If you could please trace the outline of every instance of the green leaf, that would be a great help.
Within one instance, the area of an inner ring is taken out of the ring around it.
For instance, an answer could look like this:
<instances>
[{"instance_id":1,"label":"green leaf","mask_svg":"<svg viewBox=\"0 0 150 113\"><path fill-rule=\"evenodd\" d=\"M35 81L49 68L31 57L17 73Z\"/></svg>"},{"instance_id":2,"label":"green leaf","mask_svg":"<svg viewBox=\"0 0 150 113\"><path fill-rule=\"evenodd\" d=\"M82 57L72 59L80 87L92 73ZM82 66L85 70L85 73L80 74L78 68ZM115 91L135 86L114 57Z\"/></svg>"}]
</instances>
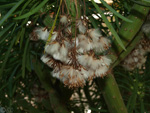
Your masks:
<instances>
[{"instance_id":1,"label":"green leaf","mask_svg":"<svg viewBox=\"0 0 150 113\"><path fill-rule=\"evenodd\" d=\"M19 14L19 17L21 15L24 10L29 4L32 0L28 0L24 5L21 10Z\"/></svg>"},{"instance_id":2,"label":"green leaf","mask_svg":"<svg viewBox=\"0 0 150 113\"><path fill-rule=\"evenodd\" d=\"M13 23L12 22L9 26L3 29L2 30L1 32L0 30L0 37L2 37L11 27L15 24Z\"/></svg>"},{"instance_id":3,"label":"green leaf","mask_svg":"<svg viewBox=\"0 0 150 113\"><path fill-rule=\"evenodd\" d=\"M150 3L150 0L142 0L142 1Z\"/></svg>"},{"instance_id":4,"label":"green leaf","mask_svg":"<svg viewBox=\"0 0 150 113\"><path fill-rule=\"evenodd\" d=\"M26 43L23 56L22 65L22 76L24 79L25 73L26 61L27 51L29 43L29 38L28 38Z\"/></svg>"},{"instance_id":5,"label":"green leaf","mask_svg":"<svg viewBox=\"0 0 150 113\"><path fill-rule=\"evenodd\" d=\"M12 99L13 93L12 89L13 83L13 78L19 66L20 65L17 65L14 70L10 76L8 81L9 85L9 95Z\"/></svg>"},{"instance_id":6,"label":"green leaf","mask_svg":"<svg viewBox=\"0 0 150 113\"><path fill-rule=\"evenodd\" d=\"M16 3L10 3L8 4L7 2L6 4L0 5L0 9L6 9L14 6Z\"/></svg>"},{"instance_id":7,"label":"green leaf","mask_svg":"<svg viewBox=\"0 0 150 113\"><path fill-rule=\"evenodd\" d=\"M133 2L139 5L147 7L150 7L149 0L145 0L141 1L131 0ZM144 1L144 2L143 3L143 1ZM146 4L146 2L147 2L147 3Z\"/></svg>"},{"instance_id":8,"label":"green leaf","mask_svg":"<svg viewBox=\"0 0 150 113\"><path fill-rule=\"evenodd\" d=\"M105 15L104 15L102 11L96 3L92 0L92 3L98 12L98 14L99 12L101 16L107 26L111 32L114 36L116 40L123 49L126 50L125 47L122 42L120 38L117 33L113 27L109 22Z\"/></svg>"},{"instance_id":9,"label":"green leaf","mask_svg":"<svg viewBox=\"0 0 150 113\"><path fill-rule=\"evenodd\" d=\"M40 4L35 8L29 12L25 14L15 18L13 19L23 19L28 17L32 15L38 11L41 9L39 8L41 8L50 0L43 0L45 1L41 2L41 4Z\"/></svg>"},{"instance_id":10,"label":"green leaf","mask_svg":"<svg viewBox=\"0 0 150 113\"><path fill-rule=\"evenodd\" d=\"M3 74L4 69L8 60L10 53L12 48L15 43L17 36L13 37L13 40L12 40L10 45L6 53L5 58L3 62L2 66L0 70L0 80L1 78L1 77Z\"/></svg>"},{"instance_id":11,"label":"green leaf","mask_svg":"<svg viewBox=\"0 0 150 113\"><path fill-rule=\"evenodd\" d=\"M20 40L20 48L22 48L23 38L24 40L24 35L21 35ZM22 34L26 33L25 32L25 28L22 29Z\"/></svg>"},{"instance_id":12,"label":"green leaf","mask_svg":"<svg viewBox=\"0 0 150 113\"><path fill-rule=\"evenodd\" d=\"M52 19L49 14L44 18L43 22L44 24L44 25L50 28L52 27L53 23L54 19L53 21L53 17Z\"/></svg>"},{"instance_id":13,"label":"green leaf","mask_svg":"<svg viewBox=\"0 0 150 113\"><path fill-rule=\"evenodd\" d=\"M117 16L123 20L127 22L132 22L134 21L130 20L127 18L123 16L119 13L117 12L110 6L103 0L101 0L101 1L105 7L109 9L113 14Z\"/></svg>"},{"instance_id":14,"label":"green leaf","mask_svg":"<svg viewBox=\"0 0 150 113\"><path fill-rule=\"evenodd\" d=\"M76 11L74 2L71 2L71 15L74 17L76 17Z\"/></svg>"},{"instance_id":15,"label":"green leaf","mask_svg":"<svg viewBox=\"0 0 150 113\"><path fill-rule=\"evenodd\" d=\"M27 68L30 73L31 71L31 64L30 51L30 45L29 45L27 50L26 61L26 68Z\"/></svg>"},{"instance_id":16,"label":"green leaf","mask_svg":"<svg viewBox=\"0 0 150 113\"><path fill-rule=\"evenodd\" d=\"M11 8L7 14L0 20L0 25L2 25L7 18L19 7L21 3L23 3L24 0L20 0L15 6Z\"/></svg>"}]
</instances>

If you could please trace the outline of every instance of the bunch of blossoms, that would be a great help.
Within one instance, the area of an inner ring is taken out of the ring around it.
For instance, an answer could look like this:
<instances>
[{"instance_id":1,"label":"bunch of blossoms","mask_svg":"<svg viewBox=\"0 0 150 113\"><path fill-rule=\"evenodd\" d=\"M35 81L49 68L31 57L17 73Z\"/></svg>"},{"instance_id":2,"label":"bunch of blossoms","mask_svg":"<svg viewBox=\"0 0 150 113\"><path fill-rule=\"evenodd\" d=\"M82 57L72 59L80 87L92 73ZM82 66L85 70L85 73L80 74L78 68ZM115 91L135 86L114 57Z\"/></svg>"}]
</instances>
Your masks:
<instances>
[{"instance_id":1,"label":"bunch of blossoms","mask_svg":"<svg viewBox=\"0 0 150 113\"><path fill-rule=\"evenodd\" d=\"M123 67L129 71L131 71L135 69L135 68L139 68L140 69L145 63L147 58L146 55L149 51L150 53L150 35L146 35L149 33L150 33L150 25L149 23L145 23L142 28L143 33L145 33L145 37L142 37L140 41L136 46L132 52L125 58L122 64Z\"/></svg>"},{"instance_id":2,"label":"bunch of blossoms","mask_svg":"<svg viewBox=\"0 0 150 113\"><path fill-rule=\"evenodd\" d=\"M104 77L107 73L109 70L109 65L111 64L111 60L105 55L99 55L101 52L101 54L108 50L111 45L110 44L110 40L107 38L102 36L99 30L100 29L88 29L86 20L84 19L76 19L74 23L72 21L69 17L70 16L62 15L60 17L60 23L56 31L55 29L52 34L51 39L45 47L45 53L41 58L41 60L51 68L53 68L52 75L54 77L58 79L64 83L64 84L70 88L83 87L85 84L87 80L92 80L93 78L100 77ZM34 33L38 39L47 40L49 32L43 28L39 28L39 29L34 30Z\"/></svg>"}]
</instances>

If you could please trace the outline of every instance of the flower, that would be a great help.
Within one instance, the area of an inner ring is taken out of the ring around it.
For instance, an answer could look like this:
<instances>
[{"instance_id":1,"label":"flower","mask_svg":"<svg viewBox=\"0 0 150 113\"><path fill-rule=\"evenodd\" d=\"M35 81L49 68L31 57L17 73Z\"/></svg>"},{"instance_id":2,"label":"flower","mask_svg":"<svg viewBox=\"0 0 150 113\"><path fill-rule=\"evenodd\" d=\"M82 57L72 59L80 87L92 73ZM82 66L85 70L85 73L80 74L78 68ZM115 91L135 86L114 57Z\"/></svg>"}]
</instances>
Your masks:
<instances>
[{"instance_id":1,"label":"flower","mask_svg":"<svg viewBox=\"0 0 150 113\"><path fill-rule=\"evenodd\" d=\"M80 33L85 34L86 30L86 28L83 24L81 20L78 20L77 25Z\"/></svg>"},{"instance_id":2,"label":"flower","mask_svg":"<svg viewBox=\"0 0 150 113\"><path fill-rule=\"evenodd\" d=\"M55 60L57 59L53 59L50 55L46 54L44 54L41 58L41 60L51 68L61 67L60 66L62 65L61 62L57 61Z\"/></svg>"},{"instance_id":3,"label":"flower","mask_svg":"<svg viewBox=\"0 0 150 113\"><path fill-rule=\"evenodd\" d=\"M78 46L77 44L78 52L82 53L85 52L86 52L93 49L93 44L91 40L84 35L80 34L79 34L77 38L78 40Z\"/></svg>"},{"instance_id":4,"label":"flower","mask_svg":"<svg viewBox=\"0 0 150 113\"><path fill-rule=\"evenodd\" d=\"M107 66L108 68L111 63L111 60L105 56L100 56L100 58L99 59L95 58L91 55L84 54L86 55L78 55L78 57L77 57L80 64L89 69L95 70L99 68L100 67Z\"/></svg>"},{"instance_id":5,"label":"flower","mask_svg":"<svg viewBox=\"0 0 150 113\"><path fill-rule=\"evenodd\" d=\"M53 41L57 38L58 34L58 32L54 31L52 34L50 42L51 41L52 42Z\"/></svg>"},{"instance_id":6,"label":"flower","mask_svg":"<svg viewBox=\"0 0 150 113\"><path fill-rule=\"evenodd\" d=\"M94 42L96 42L100 39L98 38L102 36L102 35L99 30L100 29L89 29L88 33L90 37L91 37Z\"/></svg>"},{"instance_id":7,"label":"flower","mask_svg":"<svg viewBox=\"0 0 150 113\"><path fill-rule=\"evenodd\" d=\"M82 74L81 73L79 70L74 68L75 67L69 66L62 66L60 70L60 75L59 76L60 80L62 80L63 81L65 85L69 86L70 88L77 87L83 87L85 83L85 78L83 77L86 77Z\"/></svg>"},{"instance_id":8,"label":"flower","mask_svg":"<svg viewBox=\"0 0 150 113\"><path fill-rule=\"evenodd\" d=\"M96 42L93 44L93 47L96 52L103 52L108 49L109 49L110 46L111 48L110 41L110 40L104 37L100 37L100 39Z\"/></svg>"},{"instance_id":9,"label":"flower","mask_svg":"<svg viewBox=\"0 0 150 113\"><path fill-rule=\"evenodd\" d=\"M110 40L102 36L99 29L91 29L87 30L85 21L80 19L78 20L73 21L76 22L76 27L74 28L78 28L79 32L75 32L76 34L72 33L72 26L69 25L72 23L71 20L68 20L67 16L63 15L60 18L59 30L55 30L52 35L51 39L47 45L45 47L45 53L41 58L42 61L54 70L51 72L52 76L58 79L70 88L75 88L84 86L87 80L91 80L96 77L102 77L107 74L111 61L106 55L99 55L94 52L103 52L107 50L110 46ZM68 24L66 23L71 22Z\"/></svg>"},{"instance_id":10,"label":"flower","mask_svg":"<svg viewBox=\"0 0 150 113\"><path fill-rule=\"evenodd\" d=\"M99 67L95 72L95 76L98 77L104 77L102 76L106 75L106 73L107 73L109 68L106 66L101 66L103 67Z\"/></svg>"},{"instance_id":11,"label":"flower","mask_svg":"<svg viewBox=\"0 0 150 113\"><path fill-rule=\"evenodd\" d=\"M49 34L48 30L46 29L48 28L40 27L38 29L37 27L34 31L38 38L38 39L42 40L47 41Z\"/></svg>"},{"instance_id":12,"label":"flower","mask_svg":"<svg viewBox=\"0 0 150 113\"><path fill-rule=\"evenodd\" d=\"M68 20L67 16L63 15L61 15L60 20L60 21L63 25L67 24Z\"/></svg>"},{"instance_id":13,"label":"flower","mask_svg":"<svg viewBox=\"0 0 150 113\"><path fill-rule=\"evenodd\" d=\"M135 49L133 50L132 51L124 60L122 64L123 67L129 71L131 71L135 69L136 68L141 68L146 61L146 59L145 54L150 51L150 40L147 38L142 38L140 41L140 43L136 45Z\"/></svg>"},{"instance_id":14,"label":"flower","mask_svg":"<svg viewBox=\"0 0 150 113\"><path fill-rule=\"evenodd\" d=\"M49 54L53 56L56 52L57 53L60 47L60 44L58 42L54 41L45 46L45 51L48 55Z\"/></svg>"},{"instance_id":15,"label":"flower","mask_svg":"<svg viewBox=\"0 0 150 113\"><path fill-rule=\"evenodd\" d=\"M45 63L47 63L50 59L50 57L46 54L44 54L41 58L41 60Z\"/></svg>"}]
</instances>

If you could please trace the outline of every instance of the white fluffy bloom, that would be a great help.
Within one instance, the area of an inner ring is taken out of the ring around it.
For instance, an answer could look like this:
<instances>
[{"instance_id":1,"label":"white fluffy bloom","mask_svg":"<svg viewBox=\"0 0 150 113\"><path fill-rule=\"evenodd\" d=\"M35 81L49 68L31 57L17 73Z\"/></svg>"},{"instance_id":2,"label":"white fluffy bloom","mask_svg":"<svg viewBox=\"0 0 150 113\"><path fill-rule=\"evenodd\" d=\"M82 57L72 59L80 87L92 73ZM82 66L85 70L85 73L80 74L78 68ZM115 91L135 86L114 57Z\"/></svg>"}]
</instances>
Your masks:
<instances>
[{"instance_id":1,"label":"white fluffy bloom","mask_svg":"<svg viewBox=\"0 0 150 113\"><path fill-rule=\"evenodd\" d=\"M53 32L51 38L50 42L51 40L51 42L55 40L58 35L58 32Z\"/></svg>"},{"instance_id":2,"label":"white fluffy bloom","mask_svg":"<svg viewBox=\"0 0 150 113\"><path fill-rule=\"evenodd\" d=\"M99 68L100 67L105 66L109 67L109 66L111 62L111 60L104 56L100 56L102 57L99 59L94 58L91 56L89 56L89 60L87 61L88 63L88 67L93 70L95 70Z\"/></svg>"},{"instance_id":3,"label":"white fluffy bloom","mask_svg":"<svg viewBox=\"0 0 150 113\"><path fill-rule=\"evenodd\" d=\"M54 53L57 53L60 47L60 44L57 42L51 42L50 44L46 45L45 50L46 53L52 55L52 57Z\"/></svg>"},{"instance_id":4,"label":"white fluffy bloom","mask_svg":"<svg viewBox=\"0 0 150 113\"><path fill-rule=\"evenodd\" d=\"M66 57L68 53L68 49L66 48L64 44L62 44L62 46L60 48L60 54L64 57Z\"/></svg>"},{"instance_id":5,"label":"white fluffy bloom","mask_svg":"<svg viewBox=\"0 0 150 113\"><path fill-rule=\"evenodd\" d=\"M110 47L110 40L104 37L100 37L100 39L96 42L94 42L93 47L96 52L102 52L106 50Z\"/></svg>"},{"instance_id":6,"label":"white fluffy bloom","mask_svg":"<svg viewBox=\"0 0 150 113\"><path fill-rule=\"evenodd\" d=\"M90 75L88 74L90 74L89 71L88 71L85 69L81 67L80 74L81 72L81 76L83 76L85 80L89 78Z\"/></svg>"},{"instance_id":7,"label":"white fluffy bloom","mask_svg":"<svg viewBox=\"0 0 150 113\"><path fill-rule=\"evenodd\" d=\"M99 41L101 44L102 42L102 44L104 48L104 49L108 49L110 46L110 40L104 37L101 37Z\"/></svg>"},{"instance_id":8,"label":"white fluffy bloom","mask_svg":"<svg viewBox=\"0 0 150 113\"><path fill-rule=\"evenodd\" d=\"M61 60L62 58L61 54L59 53L61 52L56 52L52 55L55 60Z\"/></svg>"},{"instance_id":9,"label":"white fluffy bloom","mask_svg":"<svg viewBox=\"0 0 150 113\"><path fill-rule=\"evenodd\" d=\"M97 68L98 68L99 65L97 61L93 59L93 56L90 56L86 54L84 55L78 55L77 60L78 58L79 63L85 67L88 68L95 70Z\"/></svg>"},{"instance_id":10,"label":"white fluffy bloom","mask_svg":"<svg viewBox=\"0 0 150 113\"><path fill-rule=\"evenodd\" d=\"M90 29L88 32L89 35L95 43L96 42L100 39L98 38L102 36L99 30L100 29Z\"/></svg>"},{"instance_id":11,"label":"white fluffy bloom","mask_svg":"<svg viewBox=\"0 0 150 113\"><path fill-rule=\"evenodd\" d=\"M101 66L109 66L111 63L112 62L111 59L110 59L106 56L100 56L99 62L100 60L101 64L100 62Z\"/></svg>"},{"instance_id":12,"label":"white fluffy bloom","mask_svg":"<svg viewBox=\"0 0 150 113\"><path fill-rule=\"evenodd\" d=\"M64 84L69 86L70 87L79 87L84 85L85 83L85 78L84 77L86 76L81 75L80 71L76 69L75 69L71 66L63 66L60 71L60 77L59 75L60 78L59 79L64 82Z\"/></svg>"},{"instance_id":13,"label":"white fluffy bloom","mask_svg":"<svg viewBox=\"0 0 150 113\"><path fill-rule=\"evenodd\" d=\"M78 35L78 46L77 44L78 52L82 53L85 52L86 52L93 49L93 44L91 40L89 39L84 35L80 35L82 34Z\"/></svg>"},{"instance_id":14,"label":"white fluffy bloom","mask_svg":"<svg viewBox=\"0 0 150 113\"><path fill-rule=\"evenodd\" d=\"M85 34L86 30L86 28L83 24L81 20L78 20L78 21L77 25L80 33Z\"/></svg>"},{"instance_id":15,"label":"white fluffy bloom","mask_svg":"<svg viewBox=\"0 0 150 113\"><path fill-rule=\"evenodd\" d=\"M45 63L47 63L50 59L51 58L47 56L49 55L45 54L41 57L41 60Z\"/></svg>"},{"instance_id":16,"label":"white fluffy bloom","mask_svg":"<svg viewBox=\"0 0 150 113\"><path fill-rule=\"evenodd\" d=\"M78 55L77 58L80 64L84 66L87 66L88 62L87 62L89 57L86 53L85 55Z\"/></svg>"},{"instance_id":17,"label":"white fluffy bloom","mask_svg":"<svg viewBox=\"0 0 150 113\"><path fill-rule=\"evenodd\" d=\"M47 29L43 27L38 27L40 28L36 28L34 31L36 34L39 40L40 39L46 41L48 39L49 33Z\"/></svg>"},{"instance_id":18,"label":"white fluffy bloom","mask_svg":"<svg viewBox=\"0 0 150 113\"><path fill-rule=\"evenodd\" d=\"M60 22L63 24L67 24L68 20L67 16L63 15L61 15Z\"/></svg>"},{"instance_id":19,"label":"white fluffy bloom","mask_svg":"<svg viewBox=\"0 0 150 113\"><path fill-rule=\"evenodd\" d=\"M45 54L41 57L41 60L51 68L54 67L52 66L55 61L49 56L50 55Z\"/></svg>"},{"instance_id":20,"label":"white fluffy bloom","mask_svg":"<svg viewBox=\"0 0 150 113\"><path fill-rule=\"evenodd\" d=\"M95 72L96 77L103 77L106 73L106 71L107 73L109 68L107 66L103 66L103 67L98 68Z\"/></svg>"},{"instance_id":21,"label":"white fluffy bloom","mask_svg":"<svg viewBox=\"0 0 150 113\"><path fill-rule=\"evenodd\" d=\"M68 53L68 48L66 48L64 44L60 47L60 54L61 58L60 61L65 62L63 63L68 63L69 62Z\"/></svg>"},{"instance_id":22,"label":"white fluffy bloom","mask_svg":"<svg viewBox=\"0 0 150 113\"><path fill-rule=\"evenodd\" d=\"M88 79L91 80L94 78L95 78L95 71L94 70L88 69Z\"/></svg>"},{"instance_id":23,"label":"white fluffy bloom","mask_svg":"<svg viewBox=\"0 0 150 113\"><path fill-rule=\"evenodd\" d=\"M98 41L94 43L93 46L94 50L97 52L101 52L105 51L105 50L102 43L99 43Z\"/></svg>"},{"instance_id":24,"label":"white fluffy bloom","mask_svg":"<svg viewBox=\"0 0 150 113\"><path fill-rule=\"evenodd\" d=\"M100 59L97 59L92 56L90 56L86 54L84 55L78 55L78 57L77 58L80 64L87 68L89 68L93 70L95 70L99 68L100 67L105 66L109 67L109 66L111 63L111 59L110 59L105 56L100 56Z\"/></svg>"},{"instance_id":25,"label":"white fluffy bloom","mask_svg":"<svg viewBox=\"0 0 150 113\"><path fill-rule=\"evenodd\" d=\"M60 79L60 72L58 68L55 68L51 73L53 77L54 77L58 79Z\"/></svg>"},{"instance_id":26,"label":"white fluffy bloom","mask_svg":"<svg viewBox=\"0 0 150 113\"><path fill-rule=\"evenodd\" d=\"M94 59L93 56L90 56L86 54L84 55L78 55L78 57L77 57L80 64L87 68L89 68L93 70L96 70L99 66L99 64L98 60Z\"/></svg>"}]
</instances>

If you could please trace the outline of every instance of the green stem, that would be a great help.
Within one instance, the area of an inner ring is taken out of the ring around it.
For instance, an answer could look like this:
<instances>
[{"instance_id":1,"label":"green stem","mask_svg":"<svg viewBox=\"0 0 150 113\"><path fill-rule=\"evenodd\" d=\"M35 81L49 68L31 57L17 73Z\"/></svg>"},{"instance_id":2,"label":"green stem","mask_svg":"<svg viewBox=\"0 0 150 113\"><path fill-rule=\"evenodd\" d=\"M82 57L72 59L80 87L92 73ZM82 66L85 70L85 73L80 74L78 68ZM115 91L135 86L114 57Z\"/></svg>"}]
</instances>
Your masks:
<instances>
[{"instance_id":1,"label":"green stem","mask_svg":"<svg viewBox=\"0 0 150 113\"><path fill-rule=\"evenodd\" d=\"M127 110L125 106L121 95L117 84L115 79L113 75L112 74L108 74L106 78L105 76L105 79L100 79L102 78L97 79L97 84L98 86L101 90L107 105L110 113L127 113Z\"/></svg>"}]
</instances>

